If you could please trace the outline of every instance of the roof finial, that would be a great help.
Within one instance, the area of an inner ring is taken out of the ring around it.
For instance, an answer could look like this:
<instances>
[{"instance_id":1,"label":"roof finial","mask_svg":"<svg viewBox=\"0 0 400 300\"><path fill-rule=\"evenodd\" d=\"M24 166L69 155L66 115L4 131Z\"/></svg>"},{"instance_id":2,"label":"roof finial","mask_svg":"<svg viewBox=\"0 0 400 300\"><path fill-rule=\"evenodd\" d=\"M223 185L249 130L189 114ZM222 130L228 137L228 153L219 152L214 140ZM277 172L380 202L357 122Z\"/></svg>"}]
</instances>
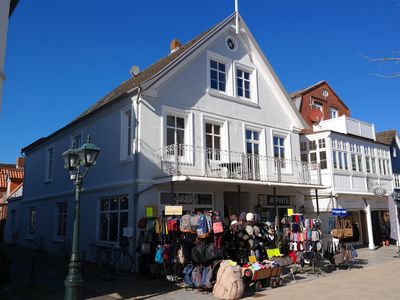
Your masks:
<instances>
[{"instance_id":1,"label":"roof finial","mask_svg":"<svg viewBox=\"0 0 400 300\"><path fill-rule=\"evenodd\" d=\"M239 11L238 0L235 0L235 5L236 21L236 34L239 34Z\"/></svg>"}]
</instances>

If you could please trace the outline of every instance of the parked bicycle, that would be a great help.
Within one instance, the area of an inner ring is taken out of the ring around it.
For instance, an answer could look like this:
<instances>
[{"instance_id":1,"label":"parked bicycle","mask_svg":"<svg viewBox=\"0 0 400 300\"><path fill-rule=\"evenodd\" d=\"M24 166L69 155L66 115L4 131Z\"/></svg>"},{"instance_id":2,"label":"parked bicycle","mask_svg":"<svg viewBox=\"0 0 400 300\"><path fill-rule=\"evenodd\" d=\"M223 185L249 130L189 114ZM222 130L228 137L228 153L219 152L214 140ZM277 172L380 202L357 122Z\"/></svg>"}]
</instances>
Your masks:
<instances>
[{"instance_id":1,"label":"parked bicycle","mask_svg":"<svg viewBox=\"0 0 400 300\"><path fill-rule=\"evenodd\" d=\"M129 254L128 250L129 244L129 239L125 237L121 237L119 240L119 247L111 246L98 246L98 267L100 270L104 270L110 267L115 267L117 274L122 275L126 275L130 273L133 265L133 257ZM119 253L115 256L115 252Z\"/></svg>"}]
</instances>

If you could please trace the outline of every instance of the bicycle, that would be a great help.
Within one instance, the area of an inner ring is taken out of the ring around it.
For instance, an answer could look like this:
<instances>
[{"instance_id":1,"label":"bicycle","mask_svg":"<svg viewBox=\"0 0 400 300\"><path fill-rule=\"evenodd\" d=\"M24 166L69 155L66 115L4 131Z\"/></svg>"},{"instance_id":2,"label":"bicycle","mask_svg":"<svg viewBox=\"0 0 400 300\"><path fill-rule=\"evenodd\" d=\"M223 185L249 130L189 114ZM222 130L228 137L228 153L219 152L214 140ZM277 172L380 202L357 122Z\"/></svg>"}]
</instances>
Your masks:
<instances>
[{"instance_id":1,"label":"bicycle","mask_svg":"<svg viewBox=\"0 0 400 300\"><path fill-rule=\"evenodd\" d=\"M98 263L98 267L100 270L104 270L108 267L115 267L117 274L122 275L126 275L130 273L133 265L133 257L129 254L128 250L129 244L129 239L125 237L121 237L119 240L119 249L117 248L119 253L117 257L113 260L114 253L115 247L113 246L99 246L100 255Z\"/></svg>"}]
</instances>

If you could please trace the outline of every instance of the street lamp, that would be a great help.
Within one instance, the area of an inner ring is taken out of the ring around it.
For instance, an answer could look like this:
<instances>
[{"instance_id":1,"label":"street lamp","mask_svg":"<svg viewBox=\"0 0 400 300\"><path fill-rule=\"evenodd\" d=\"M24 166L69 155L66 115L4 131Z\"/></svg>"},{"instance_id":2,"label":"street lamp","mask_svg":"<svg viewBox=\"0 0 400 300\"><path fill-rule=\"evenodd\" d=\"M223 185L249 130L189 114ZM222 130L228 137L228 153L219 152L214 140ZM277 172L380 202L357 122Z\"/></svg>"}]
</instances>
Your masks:
<instances>
[{"instance_id":1,"label":"street lamp","mask_svg":"<svg viewBox=\"0 0 400 300\"><path fill-rule=\"evenodd\" d=\"M64 168L70 171L70 179L74 181L75 189L75 213L73 233L72 250L69 267L69 271L65 281L64 280L65 290L64 300L74 300L79 299L81 288L83 285L83 279L81 273L81 265L79 259L79 239L80 207L80 203L79 199L80 195L80 191L83 180L87 173L89 168L95 164L100 150L97 146L90 142L90 136L88 135L86 143L79 148L75 149L74 146L63 153L62 155L64 162Z\"/></svg>"}]
</instances>

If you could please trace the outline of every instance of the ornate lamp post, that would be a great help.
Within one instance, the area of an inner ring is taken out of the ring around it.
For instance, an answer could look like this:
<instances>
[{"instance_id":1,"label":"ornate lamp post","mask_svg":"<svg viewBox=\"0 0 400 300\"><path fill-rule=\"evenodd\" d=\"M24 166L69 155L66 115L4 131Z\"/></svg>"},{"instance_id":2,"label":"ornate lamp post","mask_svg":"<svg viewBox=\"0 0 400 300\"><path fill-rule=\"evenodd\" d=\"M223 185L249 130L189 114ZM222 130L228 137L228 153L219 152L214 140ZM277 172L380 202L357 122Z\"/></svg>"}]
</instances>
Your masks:
<instances>
[{"instance_id":1,"label":"ornate lamp post","mask_svg":"<svg viewBox=\"0 0 400 300\"><path fill-rule=\"evenodd\" d=\"M70 171L70 179L73 180L75 187L75 213L73 233L72 250L69 267L69 271L65 281L64 280L65 290L65 300L74 300L79 299L81 288L83 285L83 279L81 273L81 265L79 259L79 245L80 211L80 191L83 180L87 173L90 167L94 165L100 150L96 145L90 143L90 136L88 135L86 143L77 149L72 148L66 151L62 155L64 162L64 168Z\"/></svg>"}]
</instances>

